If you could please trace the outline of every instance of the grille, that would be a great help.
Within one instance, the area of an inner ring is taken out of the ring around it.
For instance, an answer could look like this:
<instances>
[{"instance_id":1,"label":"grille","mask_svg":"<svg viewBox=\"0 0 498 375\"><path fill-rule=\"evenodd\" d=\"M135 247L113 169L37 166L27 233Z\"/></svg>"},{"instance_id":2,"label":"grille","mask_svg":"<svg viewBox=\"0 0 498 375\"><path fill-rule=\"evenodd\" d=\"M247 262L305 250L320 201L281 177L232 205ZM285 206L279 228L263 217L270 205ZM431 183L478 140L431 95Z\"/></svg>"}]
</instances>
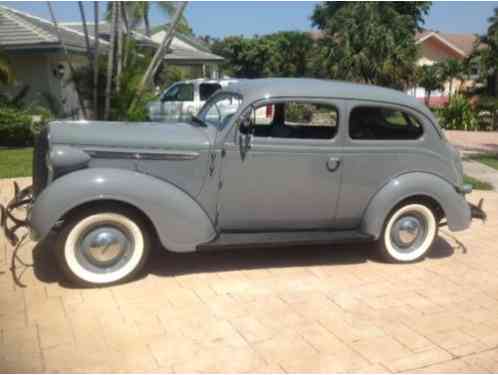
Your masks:
<instances>
[{"instance_id":1,"label":"grille","mask_svg":"<svg viewBox=\"0 0 498 375\"><path fill-rule=\"evenodd\" d=\"M35 137L33 156L33 192L34 198L47 186L48 180L48 169L46 163L46 155L48 151L48 127L44 127L40 133Z\"/></svg>"}]
</instances>

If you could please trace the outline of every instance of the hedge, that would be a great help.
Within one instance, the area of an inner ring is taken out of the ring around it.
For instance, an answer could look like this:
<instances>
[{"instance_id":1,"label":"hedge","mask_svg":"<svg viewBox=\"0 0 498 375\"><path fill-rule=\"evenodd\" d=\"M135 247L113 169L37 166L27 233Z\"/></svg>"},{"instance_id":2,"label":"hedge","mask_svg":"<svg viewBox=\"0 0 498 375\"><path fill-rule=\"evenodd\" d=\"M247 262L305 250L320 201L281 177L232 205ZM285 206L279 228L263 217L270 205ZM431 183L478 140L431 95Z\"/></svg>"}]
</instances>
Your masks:
<instances>
[{"instance_id":1,"label":"hedge","mask_svg":"<svg viewBox=\"0 0 498 375\"><path fill-rule=\"evenodd\" d=\"M31 129L32 125L32 115L18 109L5 107L0 109L0 147L18 147L33 145L33 133Z\"/></svg>"}]
</instances>

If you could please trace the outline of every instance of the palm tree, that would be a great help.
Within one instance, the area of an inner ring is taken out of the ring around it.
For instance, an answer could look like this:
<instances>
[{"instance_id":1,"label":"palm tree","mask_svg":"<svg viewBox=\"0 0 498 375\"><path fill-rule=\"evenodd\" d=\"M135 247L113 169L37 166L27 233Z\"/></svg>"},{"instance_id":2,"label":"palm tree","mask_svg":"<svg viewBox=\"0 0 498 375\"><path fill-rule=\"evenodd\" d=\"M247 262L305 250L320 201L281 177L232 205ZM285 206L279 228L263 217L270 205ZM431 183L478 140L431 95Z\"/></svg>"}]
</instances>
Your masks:
<instances>
[{"instance_id":1,"label":"palm tree","mask_svg":"<svg viewBox=\"0 0 498 375\"><path fill-rule=\"evenodd\" d=\"M488 35L494 34L494 33L498 32L498 7L496 8L494 8L494 15L488 18L488 23L490 24L488 28Z\"/></svg>"},{"instance_id":2,"label":"palm tree","mask_svg":"<svg viewBox=\"0 0 498 375\"><path fill-rule=\"evenodd\" d=\"M453 91L453 83L455 79L462 79L464 72L465 68L463 63L459 60L453 59L448 59L447 61L443 62L441 66L442 72L441 72L444 79L449 81L449 97L450 99Z\"/></svg>"},{"instance_id":3,"label":"palm tree","mask_svg":"<svg viewBox=\"0 0 498 375\"><path fill-rule=\"evenodd\" d=\"M93 71L93 88L94 110L94 115L97 120L99 117L99 91L98 87L99 83L99 71L98 67L99 47L99 8L98 1L94 1L94 48Z\"/></svg>"},{"instance_id":4,"label":"palm tree","mask_svg":"<svg viewBox=\"0 0 498 375\"><path fill-rule=\"evenodd\" d=\"M117 40L117 50L116 57L117 61L116 84L116 92L119 93L120 91L120 83L123 66L122 55L123 57L123 37L124 37L122 21L123 17L122 18L123 12L122 10L123 6L123 2L117 2L117 15L116 17L117 21L116 25L117 35L116 34Z\"/></svg>"},{"instance_id":5,"label":"palm tree","mask_svg":"<svg viewBox=\"0 0 498 375\"><path fill-rule=\"evenodd\" d=\"M104 118L107 120L110 116L110 105L112 90L112 80L114 64L114 57L116 50L116 28L118 12L118 2L112 2L112 17L110 33L111 33L110 46L108 53L107 79L106 86L105 97L105 101Z\"/></svg>"},{"instance_id":6,"label":"palm tree","mask_svg":"<svg viewBox=\"0 0 498 375\"><path fill-rule=\"evenodd\" d=\"M140 83L136 97L140 97L147 86L155 75L159 66L163 60L168 50L176 30L178 24L188 3L186 1L181 3L176 9L175 13L170 22L167 26L166 34L161 43L160 47L156 51ZM136 102L135 100L132 104L132 109Z\"/></svg>"},{"instance_id":7,"label":"palm tree","mask_svg":"<svg viewBox=\"0 0 498 375\"><path fill-rule=\"evenodd\" d=\"M138 26L143 24L145 30L145 34L150 37L152 31L151 28L149 17L152 2L144 1L127 1L123 4L127 15L129 27L131 29L136 29ZM167 14L170 19L174 16L176 9L175 2L167 1L160 1L156 2L158 9ZM191 35L192 34L192 30L185 16L182 15L177 26L179 32ZM107 8L106 19L111 20L111 13L112 5L109 1Z\"/></svg>"},{"instance_id":8,"label":"palm tree","mask_svg":"<svg viewBox=\"0 0 498 375\"><path fill-rule=\"evenodd\" d=\"M14 81L15 77L14 72L12 68L12 66L6 54L2 53L2 51L0 51L0 84L8 85L12 83Z\"/></svg>"},{"instance_id":9,"label":"palm tree","mask_svg":"<svg viewBox=\"0 0 498 375\"><path fill-rule=\"evenodd\" d=\"M83 30L84 33L86 46L88 58L91 63L92 60L92 53L90 44L89 39L88 29L86 19L85 13L82 1L78 1L79 8L80 14L82 20Z\"/></svg>"},{"instance_id":10,"label":"palm tree","mask_svg":"<svg viewBox=\"0 0 498 375\"><path fill-rule=\"evenodd\" d=\"M441 90L444 88L442 81L443 82L440 65L435 64L433 65L426 65L417 67L417 76L418 86L419 86L425 89L425 102L428 107L430 104L430 99L432 91Z\"/></svg>"}]
</instances>

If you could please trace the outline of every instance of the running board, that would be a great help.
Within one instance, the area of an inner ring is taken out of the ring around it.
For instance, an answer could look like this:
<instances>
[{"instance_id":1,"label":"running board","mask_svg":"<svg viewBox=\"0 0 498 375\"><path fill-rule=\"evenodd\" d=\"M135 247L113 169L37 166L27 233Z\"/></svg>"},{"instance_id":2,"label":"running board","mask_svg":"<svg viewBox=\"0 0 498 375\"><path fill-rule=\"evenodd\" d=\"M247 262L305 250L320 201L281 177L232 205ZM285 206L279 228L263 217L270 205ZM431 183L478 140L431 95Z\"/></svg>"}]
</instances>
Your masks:
<instances>
[{"instance_id":1,"label":"running board","mask_svg":"<svg viewBox=\"0 0 498 375\"><path fill-rule=\"evenodd\" d=\"M357 231L291 231L287 232L239 233L226 232L221 234L211 242L201 244L197 246L197 251L208 251L230 249L235 248L274 247L297 246L305 246L347 243L356 242L366 242L374 240L373 236Z\"/></svg>"}]
</instances>

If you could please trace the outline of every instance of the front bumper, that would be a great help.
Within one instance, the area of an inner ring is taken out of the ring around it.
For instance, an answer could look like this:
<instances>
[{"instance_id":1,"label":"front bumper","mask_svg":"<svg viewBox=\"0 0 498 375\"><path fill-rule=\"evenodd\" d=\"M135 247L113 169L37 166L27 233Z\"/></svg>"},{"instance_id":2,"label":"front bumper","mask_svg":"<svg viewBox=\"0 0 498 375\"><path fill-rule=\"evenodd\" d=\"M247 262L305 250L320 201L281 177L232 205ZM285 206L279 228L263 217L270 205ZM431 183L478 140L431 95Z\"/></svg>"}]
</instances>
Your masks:
<instances>
[{"instance_id":1,"label":"front bumper","mask_svg":"<svg viewBox=\"0 0 498 375\"><path fill-rule=\"evenodd\" d=\"M29 214L33 200L33 193L32 186L29 186L21 190L14 181L14 196L5 207L0 204L0 226L3 230L8 241L14 246L19 242L19 238L16 232L17 232L22 228L30 228L29 218ZM14 214L15 210L24 208L26 212L26 216L22 218Z\"/></svg>"},{"instance_id":2,"label":"front bumper","mask_svg":"<svg viewBox=\"0 0 498 375\"><path fill-rule=\"evenodd\" d=\"M473 219L479 219L485 222L487 218L487 214L485 212L482 208L483 204L483 199L481 198L477 205L471 204L473 203L468 203L470 207L472 220Z\"/></svg>"}]
</instances>

